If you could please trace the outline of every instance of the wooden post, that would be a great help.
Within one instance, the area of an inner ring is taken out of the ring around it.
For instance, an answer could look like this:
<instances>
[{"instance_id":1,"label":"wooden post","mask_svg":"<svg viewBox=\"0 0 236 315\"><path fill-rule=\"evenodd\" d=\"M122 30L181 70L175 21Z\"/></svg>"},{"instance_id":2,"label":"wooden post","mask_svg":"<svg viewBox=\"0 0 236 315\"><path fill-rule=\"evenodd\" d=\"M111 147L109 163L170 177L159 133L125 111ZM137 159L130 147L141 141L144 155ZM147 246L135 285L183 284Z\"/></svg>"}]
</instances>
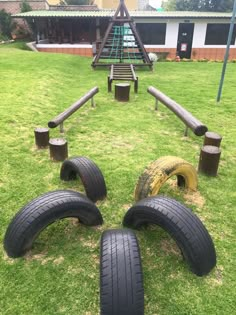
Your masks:
<instances>
[{"instance_id":1,"label":"wooden post","mask_svg":"<svg viewBox=\"0 0 236 315\"><path fill-rule=\"evenodd\" d=\"M35 143L38 149L42 149L48 147L49 143L49 129L47 128L37 128L34 130L35 138Z\"/></svg>"},{"instance_id":2,"label":"wooden post","mask_svg":"<svg viewBox=\"0 0 236 315\"><path fill-rule=\"evenodd\" d=\"M94 99L94 97L92 97L91 100L91 107L95 108L94 107L96 106Z\"/></svg>"},{"instance_id":3,"label":"wooden post","mask_svg":"<svg viewBox=\"0 0 236 315\"><path fill-rule=\"evenodd\" d=\"M138 93L138 77L136 77L136 80L134 82L134 92L137 93Z\"/></svg>"},{"instance_id":4,"label":"wooden post","mask_svg":"<svg viewBox=\"0 0 236 315\"><path fill-rule=\"evenodd\" d=\"M219 163L221 152L221 151L219 148L215 146L211 146L207 145L208 146L203 146L201 150L198 168L198 171L205 174L209 176L217 176L217 174Z\"/></svg>"},{"instance_id":5,"label":"wooden post","mask_svg":"<svg viewBox=\"0 0 236 315\"><path fill-rule=\"evenodd\" d=\"M118 83L120 84L115 84L115 99L122 102L126 102L129 101L130 85L129 83Z\"/></svg>"},{"instance_id":6,"label":"wooden post","mask_svg":"<svg viewBox=\"0 0 236 315\"><path fill-rule=\"evenodd\" d=\"M73 44L73 28L72 23L73 23L71 19L70 21L69 36L69 40L70 44Z\"/></svg>"},{"instance_id":7,"label":"wooden post","mask_svg":"<svg viewBox=\"0 0 236 315\"><path fill-rule=\"evenodd\" d=\"M109 75L107 79L108 81L108 92L112 92L112 80L111 80Z\"/></svg>"},{"instance_id":8,"label":"wooden post","mask_svg":"<svg viewBox=\"0 0 236 315\"><path fill-rule=\"evenodd\" d=\"M158 111L158 99L156 97L155 102L155 111Z\"/></svg>"},{"instance_id":9,"label":"wooden post","mask_svg":"<svg viewBox=\"0 0 236 315\"><path fill-rule=\"evenodd\" d=\"M38 21L39 20L35 19L35 23L36 35L36 43L37 45L39 41L39 37L38 34L39 36L38 32L39 34L38 25Z\"/></svg>"},{"instance_id":10,"label":"wooden post","mask_svg":"<svg viewBox=\"0 0 236 315\"><path fill-rule=\"evenodd\" d=\"M68 149L67 142L65 139L55 138L54 139L50 139L49 144L50 154L50 158L55 161L64 161L67 157L68 159Z\"/></svg>"},{"instance_id":11,"label":"wooden post","mask_svg":"<svg viewBox=\"0 0 236 315\"><path fill-rule=\"evenodd\" d=\"M185 127L184 136L187 137L188 135L188 126Z\"/></svg>"},{"instance_id":12,"label":"wooden post","mask_svg":"<svg viewBox=\"0 0 236 315\"><path fill-rule=\"evenodd\" d=\"M100 27L100 19L98 16L96 19L96 41L100 41L101 40Z\"/></svg>"},{"instance_id":13,"label":"wooden post","mask_svg":"<svg viewBox=\"0 0 236 315\"><path fill-rule=\"evenodd\" d=\"M204 142L204 146L206 145L210 145L218 147L220 147L221 142L222 138L220 135L214 132L206 132L205 135Z\"/></svg>"}]
</instances>

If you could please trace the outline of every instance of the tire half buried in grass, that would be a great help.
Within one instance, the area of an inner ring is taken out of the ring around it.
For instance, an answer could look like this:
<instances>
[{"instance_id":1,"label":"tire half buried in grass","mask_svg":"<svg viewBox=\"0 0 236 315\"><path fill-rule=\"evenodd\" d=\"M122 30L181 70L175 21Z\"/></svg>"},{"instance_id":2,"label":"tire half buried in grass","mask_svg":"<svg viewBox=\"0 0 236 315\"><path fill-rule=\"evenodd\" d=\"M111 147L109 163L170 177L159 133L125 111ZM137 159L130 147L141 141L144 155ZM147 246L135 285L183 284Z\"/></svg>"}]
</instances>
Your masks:
<instances>
[{"instance_id":1,"label":"tire half buried in grass","mask_svg":"<svg viewBox=\"0 0 236 315\"><path fill-rule=\"evenodd\" d=\"M122 229L120 230L108 230L103 233L101 238L100 269L100 293L101 315L144 315L144 294L141 261L138 243L136 236L131 230Z\"/></svg>"},{"instance_id":2,"label":"tire half buried in grass","mask_svg":"<svg viewBox=\"0 0 236 315\"><path fill-rule=\"evenodd\" d=\"M190 163L186 161L181 158L173 156L165 156L151 163L144 171L139 178L135 190L135 200L137 201L145 198L149 196L153 196L157 195L161 187L169 178L173 176L177 176L177 182L178 186L184 187L191 190L195 191L197 189L198 179L196 170Z\"/></svg>"},{"instance_id":3,"label":"tire half buried in grass","mask_svg":"<svg viewBox=\"0 0 236 315\"><path fill-rule=\"evenodd\" d=\"M77 192L69 190L59 190L50 192L36 198L23 207L15 216L12 220L7 229L4 240L4 247L9 257L13 257L14 258L22 256L32 247L34 241L38 236L47 226L60 219L71 217L75 217L79 219L80 223L89 226L101 225L103 223L103 219L99 210L87 197Z\"/></svg>"},{"instance_id":4,"label":"tire half buried in grass","mask_svg":"<svg viewBox=\"0 0 236 315\"><path fill-rule=\"evenodd\" d=\"M87 197L94 202L104 199L107 195L107 191L105 181L102 173L98 166L91 160L86 157L74 157L63 162L60 173L60 178L65 181L75 180L78 176L80 178L86 192Z\"/></svg>"},{"instance_id":5,"label":"tire half buried in grass","mask_svg":"<svg viewBox=\"0 0 236 315\"><path fill-rule=\"evenodd\" d=\"M188 208L176 200L162 196L155 197L150 197L142 200L128 210L123 221L124 226L131 227L137 229L148 224L154 224L158 225L168 232L175 241L180 249L183 256L194 274L201 276L208 274L216 265L216 254L213 242L207 230L199 218Z\"/></svg>"}]
</instances>

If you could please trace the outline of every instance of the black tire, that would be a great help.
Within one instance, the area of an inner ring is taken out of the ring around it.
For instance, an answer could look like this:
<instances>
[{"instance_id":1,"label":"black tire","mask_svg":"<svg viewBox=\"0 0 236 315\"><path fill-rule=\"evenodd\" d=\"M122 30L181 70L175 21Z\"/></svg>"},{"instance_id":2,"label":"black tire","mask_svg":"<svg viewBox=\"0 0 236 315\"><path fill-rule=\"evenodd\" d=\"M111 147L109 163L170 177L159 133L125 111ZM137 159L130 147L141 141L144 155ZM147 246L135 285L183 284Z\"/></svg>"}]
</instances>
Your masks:
<instances>
[{"instance_id":1,"label":"black tire","mask_svg":"<svg viewBox=\"0 0 236 315\"><path fill-rule=\"evenodd\" d=\"M110 230L106 231L102 234L101 243L100 266L100 295L101 315L144 315L144 295L142 269L141 264L140 253L137 239L134 233L129 230L121 229L123 230Z\"/></svg>"},{"instance_id":2,"label":"black tire","mask_svg":"<svg viewBox=\"0 0 236 315\"><path fill-rule=\"evenodd\" d=\"M95 163L91 160L85 157L74 157L63 162L60 173L60 178L65 181L75 180L78 176L81 180L86 192L87 197L94 202L104 199L107 195L107 191L105 181L103 175L101 171Z\"/></svg>"},{"instance_id":3,"label":"black tire","mask_svg":"<svg viewBox=\"0 0 236 315\"><path fill-rule=\"evenodd\" d=\"M4 243L4 247L8 255L9 256L14 258L22 256L31 248L34 241L43 229L57 220L69 217L77 217L82 224L90 226L101 225L103 221L100 211L87 197L77 192L68 190L60 190L49 192L33 200L22 208L14 217L8 227L5 236Z\"/></svg>"},{"instance_id":4,"label":"black tire","mask_svg":"<svg viewBox=\"0 0 236 315\"><path fill-rule=\"evenodd\" d=\"M149 224L155 224L160 226L170 234L176 242L182 253L192 272L199 276L207 275L216 264L216 254L213 242L206 228L197 216L189 209L176 200L162 196L158 196L156 197L150 197L142 200L128 210L123 221L124 226L127 226L135 228L139 228L144 225Z\"/></svg>"}]
</instances>

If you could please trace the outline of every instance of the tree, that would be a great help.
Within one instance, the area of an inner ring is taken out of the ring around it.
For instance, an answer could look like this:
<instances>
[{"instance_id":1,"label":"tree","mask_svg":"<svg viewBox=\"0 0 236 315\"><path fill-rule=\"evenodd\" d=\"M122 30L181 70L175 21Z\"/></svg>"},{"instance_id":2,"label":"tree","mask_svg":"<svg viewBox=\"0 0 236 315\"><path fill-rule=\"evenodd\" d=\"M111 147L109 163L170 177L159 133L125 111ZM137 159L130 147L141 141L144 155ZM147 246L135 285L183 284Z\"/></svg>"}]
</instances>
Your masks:
<instances>
[{"instance_id":1,"label":"tree","mask_svg":"<svg viewBox=\"0 0 236 315\"><path fill-rule=\"evenodd\" d=\"M14 25L12 21L11 15L8 13L3 9L1 10L0 11L0 33L4 36L8 38L11 38L11 32L14 27Z\"/></svg>"},{"instance_id":2,"label":"tree","mask_svg":"<svg viewBox=\"0 0 236 315\"><path fill-rule=\"evenodd\" d=\"M232 12L234 0L169 0L164 2L163 3L163 8L168 11L196 11L215 12Z\"/></svg>"}]
</instances>

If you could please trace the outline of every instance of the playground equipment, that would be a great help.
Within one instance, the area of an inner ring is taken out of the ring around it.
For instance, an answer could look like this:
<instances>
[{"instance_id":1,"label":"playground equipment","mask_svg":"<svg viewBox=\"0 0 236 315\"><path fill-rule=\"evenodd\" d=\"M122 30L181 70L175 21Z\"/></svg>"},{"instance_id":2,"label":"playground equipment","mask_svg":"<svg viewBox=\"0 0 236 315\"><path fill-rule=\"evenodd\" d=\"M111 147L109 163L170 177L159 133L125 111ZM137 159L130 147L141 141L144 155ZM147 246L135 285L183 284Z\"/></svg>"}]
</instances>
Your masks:
<instances>
[{"instance_id":1,"label":"playground equipment","mask_svg":"<svg viewBox=\"0 0 236 315\"><path fill-rule=\"evenodd\" d=\"M27 204L22 208L19 211L12 220L7 229L4 240L4 247L9 257L13 257L14 258L22 256L29 250L30 250L35 240L44 229L49 225L58 220L70 217L78 218L80 223L89 226L101 225L103 222L102 216L98 208L85 196L78 192L70 190L58 190L56 191L51 191L36 198Z\"/></svg>"},{"instance_id":2,"label":"playground equipment","mask_svg":"<svg viewBox=\"0 0 236 315\"><path fill-rule=\"evenodd\" d=\"M117 101L124 102L128 102L129 100L130 88L130 84L128 83L118 83L120 84L115 84L115 98Z\"/></svg>"},{"instance_id":3,"label":"playground equipment","mask_svg":"<svg viewBox=\"0 0 236 315\"><path fill-rule=\"evenodd\" d=\"M125 229L121 229L117 230L110 230L104 231L101 238L100 271L100 291L101 315L144 315L144 298L143 277L140 252L137 238L133 231Z\"/></svg>"},{"instance_id":4,"label":"playground equipment","mask_svg":"<svg viewBox=\"0 0 236 315\"><path fill-rule=\"evenodd\" d=\"M49 146L50 158L55 161L64 161L68 156L68 144L66 140L61 138L54 138L49 140Z\"/></svg>"},{"instance_id":5,"label":"playground equipment","mask_svg":"<svg viewBox=\"0 0 236 315\"><path fill-rule=\"evenodd\" d=\"M153 162L146 168L139 178L135 190L135 199L136 201L140 200L149 196L153 196L157 195L161 187L169 178L173 176L177 176L177 185L180 187L184 187L191 190L196 191L198 182L197 173L194 167L190 163L186 161L181 158L173 156L164 156Z\"/></svg>"},{"instance_id":6,"label":"playground equipment","mask_svg":"<svg viewBox=\"0 0 236 315\"><path fill-rule=\"evenodd\" d=\"M111 67L110 74L108 77L108 92L111 92L112 90L112 81L114 80L118 80L133 81L134 83L134 92L137 93L138 91L138 78L135 73L134 67L131 63L130 66L128 63L127 65L123 64L112 64Z\"/></svg>"},{"instance_id":7,"label":"playground equipment","mask_svg":"<svg viewBox=\"0 0 236 315\"><path fill-rule=\"evenodd\" d=\"M37 148L39 149L43 149L48 147L49 143L49 129L47 128L37 128L34 130L35 138L35 143Z\"/></svg>"},{"instance_id":8,"label":"playground equipment","mask_svg":"<svg viewBox=\"0 0 236 315\"><path fill-rule=\"evenodd\" d=\"M99 50L92 63L92 65L95 69L98 66L110 66L115 63L124 63L128 61L132 60L132 64L140 66L149 66L152 70L152 64L134 24L133 19L131 18L124 2L124 0L120 0L120 2L114 16L109 23L109 24ZM102 62L99 60L107 60L107 62Z\"/></svg>"},{"instance_id":9,"label":"playground equipment","mask_svg":"<svg viewBox=\"0 0 236 315\"><path fill-rule=\"evenodd\" d=\"M62 164L60 172L60 178L65 181L70 181L80 179L84 187L87 197L94 202L99 200L103 200L107 195L107 191L105 181L102 172L96 164L90 159L86 157L80 156L78 157L74 157L67 160Z\"/></svg>"},{"instance_id":10,"label":"playground equipment","mask_svg":"<svg viewBox=\"0 0 236 315\"><path fill-rule=\"evenodd\" d=\"M222 138L220 135L214 132L206 132L205 134L203 146L201 149L200 154L198 167L198 171L208 176L217 176L221 152L220 146Z\"/></svg>"},{"instance_id":11,"label":"playground equipment","mask_svg":"<svg viewBox=\"0 0 236 315\"><path fill-rule=\"evenodd\" d=\"M210 145L206 145L201 148L198 169L199 172L209 176L213 176L213 177L217 176L217 174L220 158L221 153L221 149L218 147Z\"/></svg>"},{"instance_id":12,"label":"playground equipment","mask_svg":"<svg viewBox=\"0 0 236 315\"><path fill-rule=\"evenodd\" d=\"M211 145L213 146L220 147L221 141L222 141L222 137L218 134L214 132L209 132L209 131L205 133L204 141L204 145Z\"/></svg>"},{"instance_id":13,"label":"playground equipment","mask_svg":"<svg viewBox=\"0 0 236 315\"><path fill-rule=\"evenodd\" d=\"M183 121L186 126L185 132L184 135L187 136L188 131L188 127L189 128L193 131L195 135L200 136L204 135L208 130L207 126L203 124L198 120L189 112L186 110L180 105L160 91L155 88L151 86L150 86L147 91L156 98L156 104L155 109L158 110L158 101L159 101L165 105L173 112Z\"/></svg>"},{"instance_id":14,"label":"playground equipment","mask_svg":"<svg viewBox=\"0 0 236 315\"><path fill-rule=\"evenodd\" d=\"M95 105L94 101L93 96L99 92L99 91L98 87L95 87L92 89L80 99L73 104L66 110L48 122L48 127L50 128L54 128L60 125L60 132L63 133L64 131L63 126L63 122L69 117L76 111L84 105L87 101L91 99L91 106L94 107Z\"/></svg>"},{"instance_id":15,"label":"playground equipment","mask_svg":"<svg viewBox=\"0 0 236 315\"><path fill-rule=\"evenodd\" d=\"M207 230L199 218L188 208L174 199L163 196L156 196L147 198L140 201L129 209L126 214L123 221L123 225L132 228L138 229L149 224L155 224L167 231L176 242L176 243L180 249L183 256L190 268L192 272L198 276L202 276L208 274L213 269L216 264L216 254L213 242Z\"/></svg>"}]
</instances>

